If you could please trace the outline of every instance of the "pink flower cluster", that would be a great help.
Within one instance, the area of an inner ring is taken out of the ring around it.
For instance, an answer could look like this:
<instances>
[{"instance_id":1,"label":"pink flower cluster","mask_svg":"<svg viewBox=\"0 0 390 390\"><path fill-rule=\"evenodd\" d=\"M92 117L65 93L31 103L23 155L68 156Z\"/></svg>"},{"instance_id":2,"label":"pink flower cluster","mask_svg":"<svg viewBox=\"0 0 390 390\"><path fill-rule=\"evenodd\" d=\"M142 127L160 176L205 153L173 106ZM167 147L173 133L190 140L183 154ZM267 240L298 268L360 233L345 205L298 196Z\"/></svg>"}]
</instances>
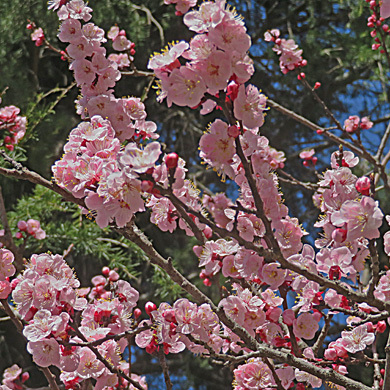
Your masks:
<instances>
[{"instance_id":1,"label":"pink flower cluster","mask_svg":"<svg viewBox=\"0 0 390 390\"><path fill-rule=\"evenodd\" d=\"M61 378L64 383L71 388L82 381L91 378L96 380L95 388L115 387L118 382L118 377L106 368L98 356L101 356L117 369L121 367L121 354L127 345L126 338L115 341L111 338L105 339L96 347L99 355L87 346L88 342L104 339L107 335L114 335L122 333L134 327L135 323L131 317L138 300L139 294L128 282L119 279L118 274L109 272L111 280L98 275L92 280L95 286L89 297L89 302L84 297L90 289L77 289L80 285L73 272L60 255L41 254L32 256L25 271L17 277L12 296L19 314L28 324L24 327L23 334L28 339L27 349L32 355L35 363L41 367L56 366L62 370ZM8 265L6 276L13 272ZM80 312L80 320L76 319L75 312ZM2 260L3 268L7 263ZM85 346L79 345L85 342Z\"/></svg>"},{"instance_id":2,"label":"pink flower cluster","mask_svg":"<svg viewBox=\"0 0 390 390\"><path fill-rule=\"evenodd\" d=\"M314 166L316 165L318 159L314 156L315 152L314 148L309 150L306 150L300 153L299 156L300 158L304 160L303 163L303 165L307 167Z\"/></svg>"},{"instance_id":3,"label":"pink flower cluster","mask_svg":"<svg viewBox=\"0 0 390 390\"><path fill-rule=\"evenodd\" d=\"M356 165L358 161L351 152L335 152L332 156L332 168L324 173L323 180L319 182L321 187L316 196L316 201L321 203L321 211L325 214L315 226L323 228L323 238L316 241L316 245L320 250L316 257L317 261L317 271L327 273L330 277L339 279L343 276L354 280L357 273L364 269L364 259L368 255L367 240L379 237L379 228L382 223L383 214L378 206L378 202L367 196L360 196L356 189L357 177L352 174L351 168Z\"/></svg>"},{"instance_id":4,"label":"pink flower cluster","mask_svg":"<svg viewBox=\"0 0 390 390\"><path fill-rule=\"evenodd\" d=\"M366 0L367 3L369 3L372 13L367 20L367 27L372 29L370 33L371 37L374 38L375 43L372 46L372 50L376 50L380 49L380 53L386 53L385 47L383 47L384 43L381 41L385 39L386 35L390 34L390 29L387 24L383 24L384 20L390 16L390 5L388 0L384 0L380 1L376 0Z\"/></svg>"},{"instance_id":5,"label":"pink flower cluster","mask_svg":"<svg viewBox=\"0 0 390 390\"><path fill-rule=\"evenodd\" d=\"M171 4L175 4L176 14L178 16L180 16L188 12L190 8L196 6L197 2L197 0L164 0L164 4L168 5Z\"/></svg>"},{"instance_id":6,"label":"pink flower cluster","mask_svg":"<svg viewBox=\"0 0 390 390\"><path fill-rule=\"evenodd\" d=\"M31 236L38 240L43 240L46 236L46 235L45 231L41 228L40 223L39 221L32 219L28 219L27 222L23 220L19 221L17 225L17 226L19 230L16 234L15 237L19 239L24 238L28 238L26 237Z\"/></svg>"},{"instance_id":7,"label":"pink flower cluster","mask_svg":"<svg viewBox=\"0 0 390 390\"><path fill-rule=\"evenodd\" d=\"M0 299L7 299L12 290L12 287L9 278L15 274L16 270L13 264L12 264L14 260L14 256L12 252L6 249L0 248Z\"/></svg>"},{"instance_id":8,"label":"pink flower cluster","mask_svg":"<svg viewBox=\"0 0 390 390\"><path fill-rule=\"evenodd\" d=\"M159 102L166 98L169 108L172 103L181 106L195 107L202 103L205 108L204 112L208 113L216 106L215 99L207 99L204 94L208 93L216 98L224 91L228 92L227 99L233 105L235 117L249 128L257 128L263 124L266 107L266 98L252 84L245 87L244 83L248 81L254 71L252 63L247 53L251 44L251 40L241 19L223 2L212 2L208 1L201 4L198 10L187 12L184 17L184 22L190 30L198 33L191 40L190 44L183 41L171 45L165 49L163 53L154 55L149 61L148 68L153 70L159 79L160 91ZM179 60L180 57L189 61L182 65Z\"/></svg>"},{"instance_id":9,"label":"pink flower cluster","mask_svg":"<svg viewBox=\"0 0 390 390\"><path fill-rule=\"evenodd\" d=\"M83 118L89 117L89 121L83 122L70 134L69 142L64 146L65 154L63 159L55 164L53 172L57 182L79 198L86 197L86 203L89 208L95 211L97 223L103 228L113 221L120 227L124 226L136 212L145 210L139 174L154 166L161 152L158 144L154 143L141 148L141 141L159 137L155 134L156 124L146 120L145 107L138 97L115 99L112 88L120 77L117 63L105 58L106 50L100 45L105 42L104 31L92 23L88 23L82 26L80 20L89 21L91 9L81 0L73 0L61 6L59 16L63 21L58 35L60 40L69 43L66 51L73 60L70 66L81 89L82 96L78 103L79 111ZM131 43L119 29L115 27L110 30L109 35L119 49L131 49ZM131 140L124 151L120 153L121 141ZM58 8L56 3L53 8Z\"/></svg>"},{"instance_id":10,"label":"pink flower cluster","mask_svg":"<svg viewBox=\"0 0 390 390\"><path fill-rule=\"evenodd\" d=\"M344 121L344 130L349 133L353 133L359 130L359 129L363 130L372 128L373 124L374 123L370 121L368 117L364 117L360 119L358 116L349 116L349 118Z\"/></svg>"},{"instance_id":11,"label":"pink flower cluster","mask_svg":"<svg viewBox=\"0 0 390 390\"><path fill-rule=\"evenodd\" d=\"M27 372L23 372L22 368L21 368L16 364L15 364L10 367L4 370L3 376L2 385L0 388L2 387L6 390L10 389L13 390L22 390L24 387L23 383L29 379L29 373Z\"/></svg>"},{"instance_id":12,"label":"pink flower cluster","mask_svg":"<svg viewBox=\"0 0 390 390\"><path fill-rule=\"evenodd\" d=\"M134 50L135 45L134 43L127 39L125 30L120 30L118 26L112 26L108 32L107 37L113 41L113 46L114 50L119 51L128 51L130 55L134 55L135 53L135 48Z\"/></svg>"},{"instance_id":13,"label":"pink flower cluster","mask_svg":"<svg viewBox=\"0 0 390 390\"><path fill-rule=\"evenodd\" d=\"M280 38L280 31L277 29L272 29L274 30L267 31L264 36L265 41L275 43L273 50L281 57L279 58L280 64L280 68L283 73L286 74L290 71L300 68L307 65L307 61L302 58L302 50L298 48L298 46L293 39L287 39Z\"/></svg>"},{"instance_id":14,"label":"pink flower cluster","mask_svg":"<svg viewBox=\"0 0 390 390\"><path fill-rule=\"evenodd\" d=\"M20 140L24 137L26 130L27 121L26 117L18 115L20 112L20 108L13 106L8 106L0 108L0 130L3 130L5 133L3 141L3 145L10 151L14 150L14 145L18 144Z\"/></svg>"}]
</instances>

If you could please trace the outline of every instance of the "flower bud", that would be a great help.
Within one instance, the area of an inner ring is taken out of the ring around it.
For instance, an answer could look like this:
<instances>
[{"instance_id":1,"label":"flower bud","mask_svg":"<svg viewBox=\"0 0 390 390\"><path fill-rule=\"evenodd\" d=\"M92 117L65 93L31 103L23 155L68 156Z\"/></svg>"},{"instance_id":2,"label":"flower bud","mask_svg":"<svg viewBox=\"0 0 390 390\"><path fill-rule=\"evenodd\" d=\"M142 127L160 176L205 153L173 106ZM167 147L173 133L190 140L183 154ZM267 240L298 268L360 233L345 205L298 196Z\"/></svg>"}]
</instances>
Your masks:
<instances>
[{"instance_id":1,"label":"flower bud","mask_svg":"<svg viewBox=\"0 0 390 390\"><path fill-rule=\"evenodd\" d=\"M386 328L386 322L384 321L379 321L376 326L376 331L377 333L381 333L385 332Z\"/></svg>"},{"instance_id":2,"label":"flower bud","mask_svg":"<svg viewBox=\"0 0 390 390\"><path fill-rule=\"evenodd\" d=\"M119 274L115 271L114 270L110 270L109 273L108 278L111 282L115 282L115 281L119 280Z\"/></svg>"},{"instance_id":3,"label":"flower bud","mask_svg":"<svg viewBox=\"0 0 390 390\"><path fill-rule=\"evenodd\" d=\"M341 243L345 241L347 235L347 231L346 229L338 228L332 232L332 239L337 243Z\"/></svg>"},{"instance_id":4,"label":"flower bud","mask_svg":"<svg viewBox=\"0 0 390 390\"><path fill-rule=\"evenodd\" d=\"M369 191L371 186L371 182L369 178L365 176L361 177L356 181L355 187L357 191L363 195L369 195Z\"/></svg>"},{"instance_id":5,"label":"flower bud","mask_svg":"<svg viewBox=\"0 0 390 390\"><path fill-rule=\"evenodd\" d=\"M108 277L110 272L110 268L106 266L105 265L102 269L102 275L105 275L103 276Z\"/></svg>"},{"instance_id":6,"label":"flower bud","mask_svg":"<svg viewBox=\"0 0 390 390\"><path fill-rule=\"evenodd\" d=\"M165 163L168 169L172 169L176 168L178 164L178 160L179 158L177 154L173 152L173 153L168 154L166 157Z\"/></svg>"},{"instance_id":7,"label":"flower bud","mask_svg":"<svg viewBox=\"0 0 390 390\"><path fill-rule=\"evenodd\" d=\"M157 307L153 302L149 301L145 304L145 309L146 313L150 316L153 311L157 310Z\"/></svg>"}]
</instances>

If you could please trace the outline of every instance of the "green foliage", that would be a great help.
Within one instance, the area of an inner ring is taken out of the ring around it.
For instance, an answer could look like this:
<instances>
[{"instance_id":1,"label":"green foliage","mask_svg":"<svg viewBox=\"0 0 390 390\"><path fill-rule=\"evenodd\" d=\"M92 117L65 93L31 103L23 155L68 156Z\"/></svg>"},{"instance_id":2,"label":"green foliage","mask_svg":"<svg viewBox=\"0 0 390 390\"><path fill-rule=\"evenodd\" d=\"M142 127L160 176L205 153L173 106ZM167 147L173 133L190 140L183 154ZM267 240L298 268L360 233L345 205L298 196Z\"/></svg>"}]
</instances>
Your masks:
<instances>
[{"instance_id":1,"label":"green foliage","mask_svg":"<svg viewBox=\"0 0 390 390\"><path fill-rule=\"evenodd\" d=\"M31 218L39 220L43 229L46 233L46 238L42 240L37 240L31 237L27 240L26 255L48 251L61 254L71 247L70 258L75 267L83 263L89 262L93 267L88 267L90 271L81 276L88 278L98 273L102 265L108 265L113 268L118 267L118 271L124 279L135 279L139 274L137 270L143 255L137 247L130 242L126 242L122 237L116 237L108 228L103 230L94 222L86 218L79 207L71 203L63 201L59 195L44 187L37 186L32 195L23 196L17 203L14 210L8 213L9 221L12 231L16 234L18 221ZM87 278L83 283L89 283Z\"/></svg>"}]
</instances>

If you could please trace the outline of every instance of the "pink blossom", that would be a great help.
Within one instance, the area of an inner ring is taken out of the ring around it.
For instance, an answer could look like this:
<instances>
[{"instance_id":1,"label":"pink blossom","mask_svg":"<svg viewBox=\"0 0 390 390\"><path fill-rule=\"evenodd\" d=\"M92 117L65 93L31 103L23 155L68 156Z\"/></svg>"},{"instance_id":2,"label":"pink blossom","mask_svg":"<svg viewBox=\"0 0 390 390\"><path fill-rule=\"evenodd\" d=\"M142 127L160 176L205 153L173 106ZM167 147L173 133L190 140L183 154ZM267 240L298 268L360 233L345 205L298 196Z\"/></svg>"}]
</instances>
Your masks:
<instances>
[{"instance_id":1,"label":"pink blossom","mask_svg":"<svg viewBox=\"0 0 390 390\"><path fill-rule=\"evenodd\" d=\"M220 50L214 50L206 59L199 61L194 65L194 69L198 70L206 85L210 94L215 94L220 90L225 89L228 81L232 74L231 62L230 57L227 53Z\"/></svg>"},{"instance_id":2,"label":"pink blossom","mask_svg":"<svg viewBox=\"0 0 390 390\"><path fill-rule=\"evenodd\" d=\"M367 333L367 325L363 324L355 328L351 332L345 331L341 332L342 339L342 345L348 352L353 353L364 350L367 345L371 345L374 341L375 337L374 333Z\"/></svg>"},{"instance_id":3,"label":"pink blossom","mask_svg":"<svg viewBox=\"0 0 390 390\"><path fill-rule=\"evenodd\" d=\"M237 97L234 101L234 114L237 120L242 120L244 126L252 129L263 125L266 107L266 99L265 95L261 94L257 88L252 85L248 85L245 89L245 85L240 85Z\"/></svg>"},{"instance_id":4,"label":"pink blossom","mask_svg":"<svg viewBox=\"0 0 390 390\"><path fill-rule=\"evenodd\" d=\"M236 369L234 371L235 380L237 384L235 388L237 390L249 390L266 389L270 386L274 385L273 377L271 372L267 365L259 359L250 359L248 363L241 365Z\"/></svg>"},{"instance_id":5,"label":"pink blossom","mask_svg":"<svg viewBox=\"0 0 390 390\"><path fill-rule=\"evenodd\" d=\"M181 66L180 68L175 68L167 79L162 79L162 85L167 94L168 108L174 103L179 106L184 106L195 107L200 103L201 99L206 91L206 86L205 82L197 72L185 66Z\"/></svg>"},{"instance_id":6,"label":"pink blossom","mask_svg":"<svg viewBox=\"0 0 390 390\"><path fill-rule=\"evenodd\" d=\"M378 206L378 202L364 195L360 201L347 201L342 204L340 211L332 214L331 219L332 223L337 226L342 226L347 223L347 240L350 241L363 237L369 239L379 238L379 230L378 230L382 223L383 214Z\"/></svg>"},{"instance_id":7,"label":"pink blossom","mask_svg":"<svg viewBox=\"0 0 390 390\"><path fill-rule=\"evenodd\" d=\"M153 167L158 159L161 153L161 147L160 143L156 142L152 142L147 144L145 148L141 149L135 143L131 143L127 144L124 150L118 154L119 166L125 171L140 173L145 173L148 169Z\"/></svg>"},{"instance_id":8,"label":"pink blossom","mask_svg":"<svg viewBox=\"0 0 390 390\"><path fill-rule=\"evenodd\" d=\"M263 266L261 276L262 281L267 284L269 285L272 290L277 290L279 286L283 284L285 280L286 274L287 271L278 267L280 266L276 263L271 263Z\"/></svg>"},{"instance_id":9,"label":"pink blossom","mask_svg":"<svg viewBox=\"0 0 390 390\"><path fill-rule=\"evenodd\" d=\"M218 119L209 126L209 132L204 134L201 138L199 144L201 158L202 158L212 166L219 168L230 163L235 152L234 138L230 137L228 133L228 124Z\"/></svg>"},{"instance_id":10,"label":"pink blossom","mask_svg":"<svg viewBox=\"0 0 390 390\"><path fill-rule=\"evenodd\" d=\"M31 323L24 328L23 333L28 340L33 342L41 340L49 336L54 328L57 324L57 322L61 319L57 316L52 316L51 312L47 310L40 310L35 314Z\"/></svg>"},{"instance_id":11,"label":"pink blossom","mask_svg":"<svg viewBox=\"0 0 390 390\"><path fill-rule=\"evenodd\" d=\"M181 15L186 13L192 7L196 6L197 2L197 0L164 0L164 4L176 4L175 8L176 10L176 14Z\"/></svg>"},{"instance_id":12,"label":"pink blossom","mask_svg":"<svg viewBox=\"0 0 390 390\"><path fill-rule=\"evenodd\" d=\"M309 340L313 339L316 333L319 328L318 321L314 318L312 314L307 312L302 314L299 317L293 321L293 328L295 336Z\"/></svg>"},{"instance_id":13,"label":"pink blossom","mask_svg":"<svg viewBox=\"0 0 390 390\"><path fill-rule=\"evenodd\" d=\"M0 281L2 281L7 280L5 279L12 276L15 274L16 270L13 264L12 264L14 260L14 256L12 252L11 251L6 249L0 248Z\"/></svg>"},{"instance_id":14,"label":"pink blossom","mask_svg":"<svg viewBox=\"0 0 390 390\"><path fill-rule=\"evenodd\" d=\"M251 40L250 36L246 32L246 28L240 23L233 19L233 20L224 21L213 28L209 28L208 38L211 43L215 44L218 48L223 50L226 52L231 52L235 51L240 53L244 53L248 51L251 45Z\"/></svg>"},{"instance_id":15,"label":"pink blossom","mask_svg":"<svg viewBox=\"0 0 390 390\"><path fill-rule=\"evenodd\" d=\"M64 20L69 18L76 19L81 19L86 22L90 20L92 16L89 14L93 10L85 5L84 1L80 0L71 0L61 7L58 12L58 16L60 20Z\"/></svg>"},{"instance_id":16,"label":"pink blossom","mask_svg":"<svg viewBox=\"0 0 390 390\"><path fill-rule=\"evenodd\" d=\"M177 60L189 47L188 43L184 41L179 41L181 42L171 44L165 48L161 54L156 54L151 57L148 63L148 68L154 70L157 75L161 75L161 72L169 72L173 70L173 68L177 67ZM178 66L180 66L179 62Z\"/></svg>"},{"instance_id":17,"label":"pink blossom","mask_svg":"<svg viewBox=\"0 0 390 390\"><path fill-rule=\"evenodd\" d=\"M358 128L359 127L360 119L358 116L349 116L349 118L348 119L344 121L344 130L347 132L351 133L355 132Z\"/></svg>"},{"instance_id":18,"label":"pink blossom","mask_svg":"<svg viewBox=\"0 0 390 390\"><path fill-rule=\"evenodd\" d=\"M381 6L380 9L380 16L383 18L388 18L390 15L390 0L382 0Z\"/></svg>"},{"instance_id":19,"label":"pink blossom","mask_svg":"<svg viewBox=\"0 0 390 390\"><path fill-rule=\"evenodd\" d=\"M132 42L125 37L127 36L119 35L113 40L113 46L114 50L119 51L123 51L128 50L131 48L132 44Z\"/></svg>"},{"instance_id":20,"label":"pink blossom","mask_svg":"<svg viewBox=\"0 0 390 390\"><path fill-rule=\"evenodd\" d=\"M60 31L58 35L58 37L62 42L77 43L82 36L81 24L79 20L73 19L67 19L62 22L62 23L60 27Z\"/></svg>"},{"instance_id":21,"label":"pink blossom","mask_svg":"<svg viewBox=\"0 0 390 390\"><path fill-rule=\"evenodd\" d=\"M199 33L207 32L210 27L214 27L218 25L222 20L224 16L224 11L222 10L221 3L205 2L201 4L198 11L192 11L187 13L184 17L184 22L190 30Z\"/></svg>"},{"instance_id":22,"label":"pink blossom","mask_svg":"<svg viewBox=\"0 0 390 390\"><path fill-rule=\"evenodd\" d=\"M351 168L355 166L359 163L359 157L355 157L355 156L352 152L348 151L343 151L342 158L342 167L349 167ZM331 156L331 166L334 170L335 169L339 167L339 161L338 163L339 157L339 153L341 152L333 152Z\"/></svg>"},{"instance_id":23,"label":"pink blossom","mask_svg":"<svg viewBox=\"0 0 390 390\"><path fill-rule=\"evenodd\" d=\"M0 299L7 299L12 290L10 282L6 280L0 280Z\"/></svg>"},{"instance_id":24,"label":"pink blossom","mask_svg":"<svg viewBox=\"0 0 390 390\"><path fill-rule=\"evenodd\" d=\"M105 369L103 363L99 361L94 353L87 347L82 347L79 352L80 356L80 362L77 371L78 376L84 379L93 378L98 378L102 374Z\"/></svg>"},{"instance_id":25,"label":"pink blossom","mask_svg":"<svg viewBox=\"0 0 390 390\"><path fill-rule=\"evenodd\" d=\"M44 367L48 367L51 365L59 366L60 362L60 350L58 342L54 339L44 339L37 341L31 341L27 344L27 348L28 352L32 354L34 362L39 366Z\"/></svg>"}]
</instances>

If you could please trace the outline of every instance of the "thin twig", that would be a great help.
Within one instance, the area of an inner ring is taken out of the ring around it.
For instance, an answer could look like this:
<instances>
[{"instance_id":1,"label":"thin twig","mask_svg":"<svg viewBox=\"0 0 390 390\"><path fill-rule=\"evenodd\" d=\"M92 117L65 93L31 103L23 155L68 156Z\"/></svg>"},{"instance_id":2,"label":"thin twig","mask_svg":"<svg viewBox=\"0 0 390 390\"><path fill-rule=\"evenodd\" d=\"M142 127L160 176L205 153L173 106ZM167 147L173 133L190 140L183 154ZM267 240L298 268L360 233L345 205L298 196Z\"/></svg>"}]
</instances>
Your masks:
<instances>
[{"instance_id":1,"label":"thin twig","mask_svg":"<svg viewBox=\"0 0 390 390\"><path fill-rule=\"evenodd\" d=\"M385 370L383 386L383 389L389 389L390 387L390 332L388 338L387 343L385 349L386 357Z\"/></svg>"},{"instance_id":2,"label":"thin twig","mask_svg":"<svg viewBox=\"0 0 390 390\"><path fill-rule=\"evenodd\" d=\"M165 358L163 348L160 348L158 352L158 356L160 365L162 369L167 390L172 390L172 383L169 374L168 366Z\"/></svg>"}]
</instances>

